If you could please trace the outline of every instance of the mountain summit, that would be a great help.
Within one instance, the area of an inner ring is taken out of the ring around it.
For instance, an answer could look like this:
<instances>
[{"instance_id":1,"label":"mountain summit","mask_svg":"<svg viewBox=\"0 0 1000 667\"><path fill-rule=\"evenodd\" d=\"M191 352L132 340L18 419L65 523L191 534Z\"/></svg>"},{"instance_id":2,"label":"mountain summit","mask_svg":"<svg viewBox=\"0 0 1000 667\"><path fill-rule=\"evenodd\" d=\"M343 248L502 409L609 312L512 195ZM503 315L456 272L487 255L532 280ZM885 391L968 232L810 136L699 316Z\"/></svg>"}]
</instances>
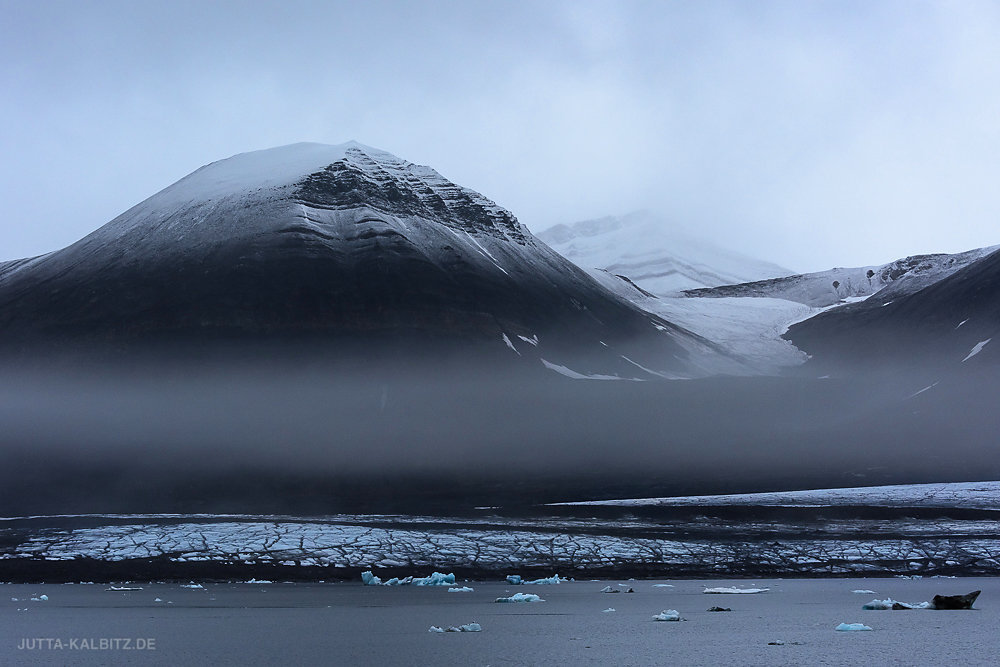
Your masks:
<instances>
[{"instance_id":1,"label":"mountain summit","mask_svg":"<svg viewBox=\"0 0 1000 667\"><path fill-rule=\"evenodd\" d=\"M449 346L456 342L486 345L494 354L528 358L572 375L642 376L692 376L739 366L708 342L617 297L536 238L512 214L480 194L455 184L428 167L415 165L386 152L353 142L334 146L306 143L241 154L203 167L137 205L70 247L39 257L0 264L0 345L22 351L51 345L74 349L86 345L121 348L241 342L290 348L289 342L306 340L328 353L341 343L414 348L414 343Z\"/></svg>"},{"instance_id":2,"label":"mountain summit","mask_svg":"<svg viewBox=\"0 0 1000 667\"><path fill-rule=\"evenodd\" d=\"M771 263L750 257L685 234L657 215L648 211L638 211L622 216L614 216L582 221L569 225L561 224L539 232L538 237L585 270L602 269L612 274L625 276L641 288L660 296L683 290L719 286L789 275L793 272Z\"/></svg>"}]
</instances>

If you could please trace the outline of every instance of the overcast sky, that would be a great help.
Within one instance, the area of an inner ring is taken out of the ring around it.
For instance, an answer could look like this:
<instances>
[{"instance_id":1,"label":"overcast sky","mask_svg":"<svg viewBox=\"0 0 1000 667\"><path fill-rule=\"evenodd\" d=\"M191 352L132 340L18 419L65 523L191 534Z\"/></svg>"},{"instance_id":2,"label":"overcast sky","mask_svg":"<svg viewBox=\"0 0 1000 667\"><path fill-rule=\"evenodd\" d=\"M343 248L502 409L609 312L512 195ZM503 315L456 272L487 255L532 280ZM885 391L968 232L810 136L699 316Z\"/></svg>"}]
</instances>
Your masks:
<instances>
[{"instance_id":1,"label":"overcast sky","mask_svg":"<svg viewBox=\"0 0 1000 667\"><path fill-rule=\"evenodd\" d=\"M535 232L559 223L646 208L658 209L672 222L732 248L800 270L881 263L915 252L956 251L1000 242L1000 4L994 2L850 1L532 2L320 2L70 2L0 0L0 197L0 261L61 248L207 162L250 150L301 141L336 143L355 139L433 168L507 207Z\"/></svg>"}]
</instances>

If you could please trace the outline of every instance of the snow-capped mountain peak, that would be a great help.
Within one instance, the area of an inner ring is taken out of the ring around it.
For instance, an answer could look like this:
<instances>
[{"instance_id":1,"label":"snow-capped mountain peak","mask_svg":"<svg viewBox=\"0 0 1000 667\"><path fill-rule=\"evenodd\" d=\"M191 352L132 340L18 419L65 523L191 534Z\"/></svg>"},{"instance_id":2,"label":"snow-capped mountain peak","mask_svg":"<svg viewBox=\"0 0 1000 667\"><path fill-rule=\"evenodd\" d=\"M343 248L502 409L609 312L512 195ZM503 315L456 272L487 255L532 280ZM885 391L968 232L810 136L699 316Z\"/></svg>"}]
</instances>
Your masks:
<instances>
[{"instance_id":1,"label":"snow-capped mountain peak","mask_svg":"<svg viewBox=\"0 0 1000 667\"><path fill-rule=\"evenodd\" d=\"M792 274L787 269L716 245L705 240L693 237L679 230L667 220L649 211L638 211L622 216L614 216L582 221L569 225L557 225L539 233L538 237L576 264L586 269L603 269L613 274L624 275L642 288L659 295L675 293L681 290L758 280Z\"/></svg>"}]
</instances>

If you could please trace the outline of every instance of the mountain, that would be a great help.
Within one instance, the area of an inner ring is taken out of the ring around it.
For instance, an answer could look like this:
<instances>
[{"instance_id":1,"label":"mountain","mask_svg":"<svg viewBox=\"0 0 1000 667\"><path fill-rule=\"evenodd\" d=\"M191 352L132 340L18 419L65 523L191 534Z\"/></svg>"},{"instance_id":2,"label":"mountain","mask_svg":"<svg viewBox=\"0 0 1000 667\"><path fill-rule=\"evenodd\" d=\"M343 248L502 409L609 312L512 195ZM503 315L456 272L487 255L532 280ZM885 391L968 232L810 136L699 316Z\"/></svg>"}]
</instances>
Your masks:
<instances>
[{"instance_id":1,"label":"mountain","mask_svg":"<svg viewBox=\"0 0 1000 667\"><path fill-rule=\"evenodd\" d=\"M596 268L627 277L643 289L658 295L668 294L682 290L747 282L792 274L790 270L690 237L671 227L666 220L647 211L640 211L618 217L612 216L565 225L557 225L539 233L538 237L577 265L585 269Z\"/></svg>"},{"instance_id":2,"label":"mountain","mask_svg":"<svg viewBox=\"0 0 1000 667\"><path fill-rule=\"evenodd\" d=\"M534 363L571 376L641 377L701 375L739 365L716 346L613 295L528 232L513 215L482 195L448 181L434 170L405 161L386 152L353 142L336 146L306 143L241 154L203 167L137 205L79 241L55 253L0 264L0 347L19 355L48 350L123 350L246 345L288 352L333 354L358 346L411 358L461 346L477 346L493 357Z\"/></svg>"},{"instance_id":3,"label":"mountain","mask_svg":"<svg viewBox=\"0 0 1000 667\"><path fill-rule=\"evenodd\" d=\"M1000 245L956 254L935 254L911 256L882 265L852 268L836 268L826 271L793 275L758 281L707 288L686 290L683 294L693 297L762 297L786 299L814 307L825 307L838 304L844 300L870 296L878 292L882 303L897 296L914 293L942 279L997 250Z\"/></svg>"},{"instance_id":4,"label":"mountain","mask_svg":"<svg viewBox=\"0 0 1000 667\"><path fill-rule=\"evenodd\" d=\"M978 368L995 368L1000 356L991 344L995 340L1000 343L1000 252L995 247L972 252L980 257L934 283L913 292L892 285L866 301L830 310L790 327L785 337L814 357L815 365L862 367L902 366L934 368L936 372L964 372Z\"/></svg>"},{"instance_id":5,"label":"mountain","mask_svg":"<svg viewBox=\"0 0 1000 667\"><path fill-rule=\"evenodd\" d=\"M782 336L791 324L807 321L824 313L855 312L890 304L897 298L920 291L997 250L994 246L952 255L943 254L912 256L879 266L833 269L828 271L788 276L747 283L689 290L677 294L657 295L643 289L626 277L602 270L589 270L590 275L610 290L641 307L721 345L744 359L751 372L766 374L779 373L806 362L808 355Z\"/></svg>"}]
</instances>

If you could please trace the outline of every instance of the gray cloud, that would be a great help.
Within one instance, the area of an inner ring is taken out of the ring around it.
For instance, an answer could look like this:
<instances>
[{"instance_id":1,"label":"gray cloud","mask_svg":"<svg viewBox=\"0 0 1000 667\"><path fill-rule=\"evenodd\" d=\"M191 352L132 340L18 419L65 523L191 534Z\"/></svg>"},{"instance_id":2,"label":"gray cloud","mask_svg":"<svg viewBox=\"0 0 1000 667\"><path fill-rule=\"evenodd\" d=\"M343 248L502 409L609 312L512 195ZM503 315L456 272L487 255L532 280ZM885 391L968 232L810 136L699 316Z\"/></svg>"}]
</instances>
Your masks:
<instances>
[{"instance_id":1,"label":"gray cloud","mask_svg":"<svg viewBox=\"0 0 1000 667\"><path fill-rule=\"evenodd\" d=\"M810 2L314 3L310 2L32 3L5 1L0 29L0 192L6 205L0 224L0 260L36 254L64 246L204 163L243 151L304 140L338 143L353 138L427 165L507 206L536 232L556 223L647 207L660 209L680 225L759 257L803 270L883 262L912 252L951 251L997 243L1000 86L1000 8L989 2Z\"/></svg>"}]
</instances>

